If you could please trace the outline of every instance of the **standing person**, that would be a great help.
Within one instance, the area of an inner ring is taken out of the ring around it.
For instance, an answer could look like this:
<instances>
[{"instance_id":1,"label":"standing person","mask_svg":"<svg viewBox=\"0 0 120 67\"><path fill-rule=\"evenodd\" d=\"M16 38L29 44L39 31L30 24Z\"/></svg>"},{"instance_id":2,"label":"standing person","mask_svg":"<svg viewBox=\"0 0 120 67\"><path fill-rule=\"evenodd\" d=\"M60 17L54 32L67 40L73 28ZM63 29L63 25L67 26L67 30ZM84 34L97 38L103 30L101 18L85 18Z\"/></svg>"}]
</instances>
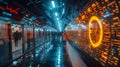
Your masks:
<instances>
[{"instance_id":1,"label":"standing person","mask_svg":"<svg viewBox=\"0 0 120 67\"><path fill-rule=\"evenodd\" d=\"M27 31L27 49L30 49L31 45L30 47L31 44L30 43L30 33L31 32Z\"/></svg>"},{"instance_id":2,"label":"standing person","mask_svg":"<svg viewBox=\"0 0 120 67\"><path fill-rule=\"evenodd\" d=\"M21 40L22 35L21 32L18 32L18 40Z\"/></svg>"},{"instance_id":3,"label":"standing person","mask_svg":"<svg viewBox=\"0 0 120 67\"><path fill-rule=\"evenodd\" d=\"M13 33L14 40L16 48L18 46L18 42L19 38L18 39L19 32L17 31Z\"/></svg>"},{"instance_id":4,"label":"standing person","mask_svg":"<svg viewBox=\"0 0 120 67\"><path fill-rule=\"evenodd\" d=\"M19 45L23 44L22 43L22 39L21 41L22 36L22 32L18 32L18 44L20 47L21 48L23 47Z\"/></svg>"},{"instance_id":5,"label":"standing person","mask_svg":"<svg viewBox=\"0 0 120 67\"><path fill-rule=\"evenodd\" d=\"M62 36L64 44L66 45L66 43L68 39L67 35L64 31L63 36L63 38Z\"/></svg>"}]
</instances>

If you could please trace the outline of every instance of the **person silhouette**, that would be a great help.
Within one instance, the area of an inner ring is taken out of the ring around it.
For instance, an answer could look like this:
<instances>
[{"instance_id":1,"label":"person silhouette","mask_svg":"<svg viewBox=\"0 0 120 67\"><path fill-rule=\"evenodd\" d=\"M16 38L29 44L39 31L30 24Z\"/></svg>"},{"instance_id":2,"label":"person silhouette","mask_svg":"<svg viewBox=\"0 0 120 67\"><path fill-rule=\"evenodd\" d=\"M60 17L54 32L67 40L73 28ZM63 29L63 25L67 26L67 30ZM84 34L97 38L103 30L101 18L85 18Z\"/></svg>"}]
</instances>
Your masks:
<instances>
[{"instance_id":1,"label":"person silhouette","mask_svg":"<svg viewBox=\"0 0 120 67\"><path fill-rule=\"evenodd\" d=\"M18 45L19 36L18 38L19 35L19 32L17 31L13 33L14 40L16 48Z\"/></svg>"}]
</instances>

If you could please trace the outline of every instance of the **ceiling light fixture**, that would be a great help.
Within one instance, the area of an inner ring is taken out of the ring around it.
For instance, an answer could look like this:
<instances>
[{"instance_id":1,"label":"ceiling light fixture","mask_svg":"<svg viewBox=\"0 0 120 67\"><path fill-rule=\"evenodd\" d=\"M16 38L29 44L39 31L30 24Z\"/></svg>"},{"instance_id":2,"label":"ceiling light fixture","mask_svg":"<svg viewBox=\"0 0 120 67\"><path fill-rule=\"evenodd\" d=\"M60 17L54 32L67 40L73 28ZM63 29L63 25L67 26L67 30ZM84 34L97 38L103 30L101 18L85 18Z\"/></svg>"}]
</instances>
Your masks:
<instances>
[{"instance_id":1,"label":"ceiling light fixture","mask_svg":"<svg viewBox=\"0 0 120 67\"><path fill-rule=\"evenodd\" d=\"M51 1L53 8L55 8L55 2L53 1Z\"/></svg>"}]
</instances>

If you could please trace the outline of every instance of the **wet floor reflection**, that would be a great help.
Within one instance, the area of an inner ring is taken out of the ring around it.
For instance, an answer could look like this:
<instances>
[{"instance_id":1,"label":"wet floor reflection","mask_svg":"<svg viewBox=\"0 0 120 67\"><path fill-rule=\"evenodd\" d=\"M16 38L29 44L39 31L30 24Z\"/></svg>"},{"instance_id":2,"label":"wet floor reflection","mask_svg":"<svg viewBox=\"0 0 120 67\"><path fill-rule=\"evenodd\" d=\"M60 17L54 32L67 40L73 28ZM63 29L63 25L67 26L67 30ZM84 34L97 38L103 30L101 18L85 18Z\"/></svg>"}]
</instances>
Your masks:
<instances>
[{"instance_id":1,"label":"wet floor reflection","mask_svg":"<svg viewBox=\"0 0 120 67\"><path fill-rule=\"evenodd\" d=\"M51 44L53 45L53 46L52 50L49 52L48 56L45 57L44 63L42 63L42 67L71 67L71 63L68 62L71 62L67 59L69 59L65 49L65 44L63 43L62 36L59 35L58 37L58 35L53 38L54 42L53 40Z\"/></svg>"}]
</instances>

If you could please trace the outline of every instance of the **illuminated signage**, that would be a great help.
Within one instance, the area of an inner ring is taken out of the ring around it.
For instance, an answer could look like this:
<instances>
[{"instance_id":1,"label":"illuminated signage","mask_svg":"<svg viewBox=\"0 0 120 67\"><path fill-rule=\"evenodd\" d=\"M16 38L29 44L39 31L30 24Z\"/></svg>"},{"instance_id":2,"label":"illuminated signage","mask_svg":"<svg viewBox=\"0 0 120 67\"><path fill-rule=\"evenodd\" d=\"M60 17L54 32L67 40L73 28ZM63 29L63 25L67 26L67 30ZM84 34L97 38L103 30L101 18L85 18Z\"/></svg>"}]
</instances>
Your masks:
<instances>
[{"instance_id":1,"label":"illuminated signage","mask_svg":"<svg viewBox=\"0 0 120 67\"><path fill-rule=\"evenodd\" d=\"M96 16L92 16L89 23L88 34L89 32L89 38L90 42L93 47L97 47L101 44L103 36L103 30L102 25L98 17ZM99 37L98 41L94 43L93 39L92 41L92 36L93 34L92 33L91 26L93 22L93 21L97 21L98 25L99 23L100 30L98 30L99 32L99 36L96 37Z\"/></svg>"},{"instance_id":2,"label":"illuminated signage","mask_svg":"<svg viewBox=\"0 0 120 67\"><path fill-rule=\"evenodd\" d=\"M8 11L13 14L19 14L19 12L20 8L13 9L12 7L6 6L0 6L0 10L4 9L4 10Z\"/></svg>"}]
</instances>

